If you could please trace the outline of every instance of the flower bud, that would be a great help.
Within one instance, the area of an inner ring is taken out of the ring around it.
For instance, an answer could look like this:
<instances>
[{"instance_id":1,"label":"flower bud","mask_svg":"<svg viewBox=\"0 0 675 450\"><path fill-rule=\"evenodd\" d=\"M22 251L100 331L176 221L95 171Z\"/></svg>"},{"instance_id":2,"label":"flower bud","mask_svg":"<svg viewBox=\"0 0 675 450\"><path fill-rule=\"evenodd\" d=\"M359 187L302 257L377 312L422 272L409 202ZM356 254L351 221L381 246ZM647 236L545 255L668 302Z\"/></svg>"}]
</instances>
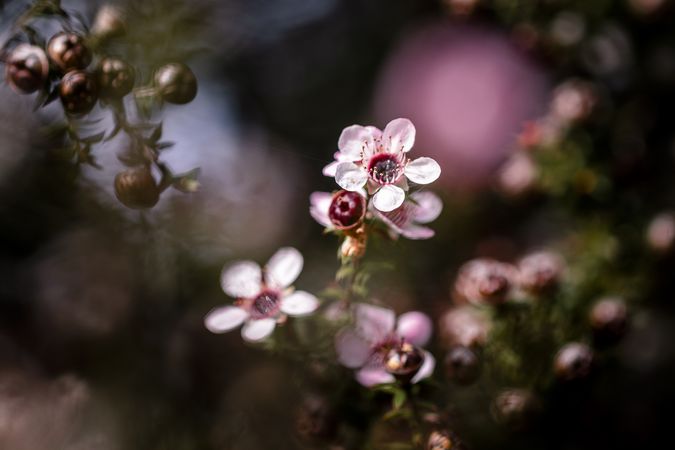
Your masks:
<instances>
[{"instance_id":1,"label":"flower bud","mask_svg":"<svg viewBox=\"0 0 675 450\"><path fill-rule=\"evenodd\" d=\"M469 348L464 346L456 346L449 351L446 355L444 363L445 367L445 373L448 379L460 385L469 385L478 379L481 367L480 360L477 354Z\"/></svg>"},{"instance_id":2,"label":"flower bud","mask_svg":"<svg viewBox=\"0 0 675 450\"><path fill-rule=\"evenodd\" d=\"M117 174L114 181L115 193L118 200L128 208L137 209L144 209L153 207L158 202L160 195L160 191L148 167L143 166L123 171Z\"/></svg>"},{"instance_id":3,"label":"flower bud","mask_svg":"<svg viewBox=\"0 0 675 450\"><path fill-rule=\"evenodd\" d=\"M61 101L65 111L69 114L79 115L88 113L95 105L98 99L98 87L92 75L83 71L76 70L67 73L62 79L59 86L59 93Z\"/></svg>"},{"instance_id":4,"label":"flower bud","mask_svg":"<svg viewBox=\"0 0 675 450\"><path fill-rule=\"evenodd\" d=\"M555 358L554 367L555 374L560 380L567 381L571 381L580 380L587 377L590 373L592 368L594 357L593 351L585 344L576 342L572 342L565 345L560 349Z\"/></svg>"},{"instance_id":5,"label":"flower bud","mask_svg":"<svg viewBox=\"0 0 675 450\"><path fill-rule=\"evenodd\" d=\"M500 262L490 259L475 259L465 264L460 268L455 285L455 290L461 299L468 301L475 304L487 304L496 305L504 302L510 292L512 285L516 278L516 269L512 265Z\"/></svg>"},{"instance_id":6,"label":"flower bud","mask_svg":"<svg viewBox=\"0 0 675 450\"><path fill-rule=\"evenodd\" d=\"M450 309L439 318L438 327L441 343L443 347L449 349L455 346L461 346L473 348L478 348L482 347L486 344L491 325L489 318L474 308L469 306L463 306Z\"/></svg>"},{"instance_id":7,"label":"flower bud","mask_svg":"<svg viewBox=\"0 0 675 450\"><path fill-rule=\"evenodd\" d=\"M587 118L592 111L596 103L596 97L591 84L580 80L571 80L562 84L555 89L551 106L551 114L564 123L571 123L578 122Z\"/></svg>"},{"instance_id":8,"label":"flower bud","mask_svg":"<svg viewBox=\"0 0 675 450\"><path fill-rule=\"evenodd\" d=\"M90 63L92 59L92 54L84 42L84 38L78 34L70 32L60 32L53 36L49 41L47 48L47 54L52 63L64 72L80 69L85 69Z\"/></svg>"},{"instance_id":9,"label":"flower bud","mask_svg":"<svg viewBox=\"0 0 675 450\"><path fill-rule=\"evenodd\" d=\"M125 30L125 15L122 9L117 6L109 4L104 4L98 11L95 17L93 25L91 29L91 34L100 38L109 38L123 34Z\"/></svg>"},{"instance_id":10,"label":"flower bud","mask_svg":"<svg viewBox=\"0 0 675 450\"><path fill-rule=\"evenodd\" d=\"M647 229L646 238L647 243L651 249L658 253L667 253L671 251L675 242L675 216L670 212L665 212L660 214L659 214L651 220Z\"/></svg>"},{"instance_id":11,"label":"flower bud","mask_svg":"<svg viewBox=\"0 0 675 450\"><path fill-rule=\"evenodd\" d=\"M626 333L628 326L628 316L626 304L620 298L606 298L598 301L592 308L589 315L589 320L593 333L595 343L601 346L606 346L614 344L620 340Z\"/></svg>"},{"instance_id":12,"label":"flower bud","mask_svg":"<svg viewBox=\"0 0 675 450\"><path fill-rule=\"evenodd\" d=\"M557 287L563 272L564 265L560 256L554 253L545 251L530 254L521 259L518 265L518 284L524 290L532 294L543 294Z\"/></svg>"},{"instance_id":13,"label":"flower bud","mask_svg":"<svg viewBox=\"0 0 675 450\"><path fill-rule=\"evenodd\" d=\"M340 252L343 257L358 258L362 257L365 253L366 249L367 235L362 232L352 235L346 236L341 246Z\"/></svg>"},{"instance_id":14,"label":"flower bud","mask_svg":"<svg viewBox=\"0 0 675 450\"><path fill-rule=\"evenodd\" d=\"M118 58L110 57L106 57L100 62L97 73L101 97L105 98L118 99L122 98L130 92L134 85L135 79L135 72L133 67L125 61Z\"/></svg>"},{"instance_id":15,"label":"flower bud","mask_svg":"<svg viewBox=\"0 0 675 450\"><path fill-rule=\"evenodd\" d=\"M171 63L161 67L155 72L154 81L156 87L162 99L167 102L177 104L187 104L195 98L197 91L197 81L195 76L188 66L181 63Z\"/></svg>"},{"instance_id":16,"label":"flower bud","mask_svg":"<svg viewBox=\"0 0 675 450\"><path fill-rule=\"evenodd\" d=\"M507 196L512 197L518 197L532 191L535 186L538 174L538 170L530 156L523 152L517 152L512 155L499 170L497 177L497 186L500 191Z\"/></svg>"},{"instance_id":17,"label":"flower bud","mask_svg":"<svg viewBox=\"0 0 675 450\"><path fill-rule=\"evenodd\" d=\"M49 70L49 64L45 52L39 47L26 44L19 44L9 55L6 65L6 78L11 87L17 92L27 94L34 92L44 86L48 76Z\"/></svg>"},{"instance_id":18,"label":"flower bud","mask_svg":"<svg viewBox=\"0 0 675 450\"><path fill-rule=\"evenodd\" d=\"M425 450L461 450L465 448L461 441L457 438L455 434L447 430L433 430L429 435L426 445Z\"/></svg>"},{"instance_id":19,"label":"flower bud","mask_svg":"<svg viewBox=\"0 0 675 450\"><path fill-rule=\"evenodd\" d=\"M341 190L333 195L329 208L328 215L331 222L337 229L344 230L351 229L362 223L366 210L365 199L360 193Z\"/></svg>"},{"instance_id":20,"label":"flower bud","mask_svg":"<svg viewBox=\"0 0 675 450\"><path fill-rule=\"evenodd\" d=\"M424 353L418 348L407 342L402 343L389 350L384 359L385 370L399 379L406 381L411 379L421 367L424 360Z\"/></svg>"},{"instance_id":21,"label":"flower bud","mask_svg":"<svg viewBox=\"0 0 675 450\"><path fill-rule=\"evenodd\" d=\"M491 409L492 414L495 421L512 429L517 430L521 430L528 427L538 412L539 408L539 402L533 393L528 390L522 389L509 389L501 392L494 400Z\"/></svg>"}]
</instances>

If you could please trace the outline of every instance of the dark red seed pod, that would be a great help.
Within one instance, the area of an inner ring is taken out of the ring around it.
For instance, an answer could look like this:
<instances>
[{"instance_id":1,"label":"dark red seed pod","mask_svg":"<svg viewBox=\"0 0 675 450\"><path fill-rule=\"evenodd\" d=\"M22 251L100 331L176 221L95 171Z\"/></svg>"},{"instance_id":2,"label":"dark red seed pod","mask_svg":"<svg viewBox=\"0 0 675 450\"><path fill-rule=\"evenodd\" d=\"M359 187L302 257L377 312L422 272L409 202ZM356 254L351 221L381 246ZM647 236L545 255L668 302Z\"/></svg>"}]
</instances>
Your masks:
<instances>
[{"instance_id":1,"label":"dark red seed pod","mask_svg":"<svg viewBox=\"0 0 675 450\"><path fill-rule=\"evenodd\" d=\"M98 86L93 76L85 71L69 71L62 79L59 86L59 93L62 104L66 113L75 115L85 114L92 110L98 99Z\"/></svg>"},{"instance_id":2,"label":"dark red seed pod","mask_svg":"<svg viewBox=\"0 0 675 450\"><path fill-rule=\"evenodd\" d=\"M70 32L60 32L53 36L50 40L47 47L47 54L52 63L56 66L63 72L67 72L72 70L85 69L91 63L92 55L82 36L78 34Z\"/></svg>"},{"instance_id":3,"label":"dark red seed pod","mask_svg":"<svg viewBox=\"0 0 675 450\"><path fill-rule=\"evenodd\" d=\"M333 195L329 208L328 215L331 222L337 229L344 230L353 229L362 223L366 210L365 198L361 194L344 190L340 190Z\"/></svg>"},{"instance_id":4,"label":"dark red seed pod","mask_svg":"<svg viewBox=\"0 0 675 450\"><path fill-rule=\"evenodd\" d=\"M475 352L469 348L464 346L457 346L447 352L444 360L445 372L448 379L460 385L467 385L476 381L480 375L481 364L479 356Z\"/></svg>"},{"instance_id":5,"label":"dark red seed pod","mask_svg":"<svg viewBox=\"0 0 675 450\"><path fill-rule=\"evenodd\" d=\"M148 167L144 166L125 170L117 174L114 181L115 193L118 200L128 208L137 209L145 209L150 208L157 204L160 197L160 190Z\"/></svg>"},{"instance_id":6,"label":"dark red seed pod","mask_svg":"<svg viewBox=\"0 0 675 450\"><path fill-rule=\"evenodd\" d=\"M594 359L594 355L592 349L584 343L573 342L565 345L560 349L555 358L554 365L554 371L558 379L565 381L572 381L584 379L591 373Z\"/></svg>"},{"instance_id":7,"label":"dark red seed pod","mask_svg":"<svg viewBox=\"0 0 675 450\"><path fill-rule=\"evenodd\" d=\"M6 79L10 86L17 92L24 94L28 94L36 91L44 86L48 76L49 70L49 64L45 52L39 47L27 44L20 44L10 52L6 65Z\"/></svg>"},{"instance_id":8,"label":"dark red seed pod","mask_svg":"<svg viewBox=\"0 0 675 450\"><path fill-rule=\"evenodd\" d=\"M125 61L114 57L105 57L100 63L97 70L100 93L102 98L115 99L120 99L129 93L134 86L135 80L135 71L133 67Z\"/></svg>"},{"instance_id":9,"label":"dark red seed pod","mask_svg":"<svg viewBox=\"0 0 675 450\"><path fill-rule=\"evenodd\" d=\"M159 94L164 101L176 104L184 104L188 103L194 99L197 93L197 81L195 76L189 67L181 63L170 63L159 68L155 73L154 78L154 82Z\"/></svg>"}]
</instances>

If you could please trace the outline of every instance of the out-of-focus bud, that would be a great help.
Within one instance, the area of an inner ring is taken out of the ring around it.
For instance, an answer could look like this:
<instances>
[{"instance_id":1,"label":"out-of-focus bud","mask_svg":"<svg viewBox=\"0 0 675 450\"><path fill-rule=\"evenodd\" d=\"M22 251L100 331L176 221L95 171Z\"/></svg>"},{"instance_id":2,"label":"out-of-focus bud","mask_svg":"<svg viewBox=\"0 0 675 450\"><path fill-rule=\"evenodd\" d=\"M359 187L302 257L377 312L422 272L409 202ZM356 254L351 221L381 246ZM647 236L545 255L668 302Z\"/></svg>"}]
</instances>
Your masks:
<instances>
[{"instance_id":1,"label":"out-of-focus bud","mask_svg":"<svg viewBox=\"0 0 675 450\"><path fill-rule=\"evenodd\" d=\"M345 237L340 249L342 257L357 258L362 257L365 253L366 247L367 237L366 233L359 228L356 232Z\"/></svg>"},{"instance_id":2,"label":"out-of-focus bud","mask_svg":"<svg viewBox=\"0 0 675 450\"><path fill-rule=\"evenodd\" d=\"M114 57L107 57L101 60L97 72L101 97L105 98L116 99L122 98L130 92L134 85L135 79L135 71L133 67L125 61Z\"/></svg>"},{"instance_id":3,"label":"out-of-focus bud","mask_svg":"<svg viewBox=\"0 0 675 450\"><path fill-rule=\"evenodd\" d=\"M553 94L550 110L552 115L563 123L569 124L581 121L589 117L596 103L597 99L591 84L583 81L574 79L565 82L556 88Z\"/></svg>"},{"instance_id":4,"label":"out-of-focus bud","mask_svg":"<svg viewBox=\"0 0 675 450\"><path fill-rule=\"evenodd\" d=\"M362 223L366 211L365 198L357 192L353 192L341 190L333 195L329 208L328 215L331 222L337 229L344 230L351 229Z\"/></svg>"},{"instance_id":5,"label":"out-of-focus bud","mask_svg":"<svg viewBox=\"0 0 675 450\"><path fill-rule=\"evenodd\" d=\"M449 310L441 316L438 323L438 327L441 343L443 347L449 349L455 346L461 346L473 348L481 348L486 344L491 326L489 319L487 316L474 308L469 306L461 306Z\"/></svg>"},{"instance_id":6,"label":"out-of-focus bud","mask_svg":"<svg viewBox=\"0 0 675 450\"><path fill-rule=\"evenodd\" d=\"M295 411L295 428L296 432L301 439L309 442L328 439L334 435L337 427L337 418L328 400L321 396L315 395L307 395Z\"/></svg>"},{"instance_id":7,"label":"out-of-focus bud","mask_svg":"<svg viewBox=\"0 0 675 450\"><path fill-rule=\"evenodd\" d=\"M73 70L84 69L91 63L92 57L92 53L86 45L82 36L78 34L70 32L59 32L50 39L47 48L47 54L52 63L58 67L61 71L66 72Z\"/></svg>"},{"instance_id":8,"label":"out-of-focus bud","mask_svg":"<svg viewBox=\"0 0 675 450\"><path fill-rule=\"evenodd\" d=\"M480 359L476 353L470 348L463 346L458 346L453 348L447 353L444 361L445 369L445 373L448 379L460 385L467 385L476 381L480 375L481 364Z\"/></svg>"},{"instance_id":9,"label":"out-of-focus bud","mask_svg":"<svg viewBox=\"0 0 675 450\"><path fill-rule=\"evenodd\" d=\"M462 442L457 437L455 434L447 430L433 430L429 435L426 445L425 450L462 450L465 448Z\"/></svg>"},{"instance_id":10,"label":"out-of-focus bud","mask_svg":"<svg viewBox=\"0 0 675 450\"><path fill-rule=\"evenodd\" d=\"M665 212L654 217L647 228L646 237L646 241L651 249L659 253L667 253L671 251L675 242L675 215L671 212Z\"/></svg>"},{"instance_id":11,"label":"out-of-focus bud","mask_svg":"<svg viewBox=\"0 0 675 450\"><path fill-rule=\"evenodd\" d=\"M538 170L534 162L530 156L523 152L516 152L510 157L500 169L497 175L497 188L504 194L510 197L518 197L526 194L532 191L535 186L538 174Z\"/></svg>"},{"instance_id":12,"label":"out-of-focus bud","mask_svg":"<svg viewBox=\"0 0 675 450\"><path fill-rule=\"evenodd\" d=\"M443 3L448 11L453 15L460 16L466 16L471 15L478 5L481 0L443 0Z\"/></svg>"},{"instance_id":13,"label":"out-of-focus bud","mask_svg":"<svg viewBox=\"0 0 675 450\"><path fill-rule=\"evenodd\" d=\"M558 379L565 381L572 381L584 379L590 374L592 368L594 357L592 349L584 343L573 342L565 345L560 349L555 358L554 365L554 372Z\"/></svg>"},{"instance_id":14,"label":"out-of-focus bud","mask_svg":"<svg viewBox=\"0 0 675 450\"><path fill-rule=\"evenodd\" d=\"M628 314L625 302L619 298L606 298L598 301L592 308L589 314L589 322L593 332L595 343L600 346L606 346L614 344L620 340L625 334L628 328Z\"/></svg>"},{"instance_id":15,"label":"out-of-focus bud","mask_svg":"<svg viewBox=\"0 0 675 450\"><path fill-rule=\"evenodd\" d=\"M115 193L118 200L128 208L137 209L143 209L150 208L156 205L160 196L160 190L149 168L144 166L125 170L117 174L114 181Z\"/></svg>"},{"instance_id":16,"label":"out-of-focus bud","mask_svg":"<svg viewBox=\"0 0 675 450\"><path fill-rule=\"evenodd\" d=\"M70 71L62 79L59 86L59 95L63 106L66 113L74 115L86 114L92 110L98 99L98 87L92 75L83 71Z\"/></svg>"},{"instance_id":17,"label":"out-of-focus bud","mask_svg":"<svg viewBox=\"0 0 675 450\"><path fill-rule=\"evenodd\" d=\"M425 357L423 351L408 342L404 342L389 350L384 360L385 370L400 380L407 381L413 377L421 367Z\"/></svg>"},{"instance_id":18,"label":"out-of-focus bud","mask_svg":"<svg viewBox=\"0 0 675 450\"><path fill-rule=\"evenodd\" d=\"M10 52L6 65L6 79L10 86L18 93L27 94L34 92L41 88L45 83L47 79L49 71L49 64L45 52L39 47L27 44L20 44Z\"/></svg>"},{"instance_id":19,"label":"out-of-focus bud","mask_svg":"<svg viewBox=\"0 0 675 450\"><path fill-rule=\"evenodd\" d=\"M658 12L661 8L665 6L668 0L627 0L629 7L636 13L640 15L651 15Z\"/></svg>"},{"instance_id":20,"label":"out-of-focus bud","mask_svg":"<svg viewBox=\"0 0 675 450\"><path fill-rule=\"evenodd\" d=\"M197 81L195 76L189 67L181 63L170 63L159 68L155 73L154 78L154 82L159 94L164 101L176 104L184 104L188 103L194 99L197 93Z\"/></svg>"},{"instance_id":21,"label":"out-of-focus bud","mask_svg":"<svg viewBox=\"0 0 675 450\"><path fill-rule=\"evenodd\" d=\"M583 16L577 13L569 11L564 11L557 14L550 25L550 31L551 37L556 44L567 47L578 44L583 38L586 31L586 24Z\"/></svg>"},{"instance_id":22,"label":"out-of-focus bud","mask_svg":"<svg viewBox=\"0 0 675 450\"><path fill-rule=\"evenodd\" d=\"M505 302L516 279L517 271L514 266L491 259L483 258L469 261L460 268L455 285L455 293L462 299L478 305L485 304L496 305Z\"/></svg>"},{"instance_id":23,"label":"out-of-focus bud","mask_svg":"<svg viewBox=\"0 0 675 450\"><path fill-rule=\"evenodd\" d=\"M494 400L491 409L493 417L497 422L514 430L521 430L527 428L532 422L539 410L539 402L535 395L530 391L525 389L509 389L501 392Z\"/></svg>"},{"instance_id":24,"label":"out-of-focus bud","mask_svg":"<svg viewBox=\"0 0 675 450\"><path fill-rule=\"evenodd\" d=\"M520 288L529 293L537 295L545 293L557 287L563 274L565 265L562 259L558 254L547 251L542 251L527 255L520 260L518 264L518 283Z\"/></svg>"},{"instance_id":25,"label":"out-of-focus bud","mask_svg":"<svg viewBox=\"0 0 675 450\"><path fill-rule=\"evenodd\" d=\"M101 39L105 39L120 35L125 32L125 13L120 7L110 4L104 4L98 11L95 17L94 22L91 28L91 34Z\"/></svg>"}]
</instances>

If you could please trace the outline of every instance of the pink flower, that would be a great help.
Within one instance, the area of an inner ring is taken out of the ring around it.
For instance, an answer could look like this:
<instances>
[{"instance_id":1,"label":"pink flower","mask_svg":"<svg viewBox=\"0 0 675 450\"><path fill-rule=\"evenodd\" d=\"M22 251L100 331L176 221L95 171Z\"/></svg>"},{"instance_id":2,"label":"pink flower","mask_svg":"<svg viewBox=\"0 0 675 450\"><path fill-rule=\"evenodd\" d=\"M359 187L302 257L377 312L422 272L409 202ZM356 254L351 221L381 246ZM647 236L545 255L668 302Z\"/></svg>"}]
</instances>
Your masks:
<instances>
[{"instance_id":1,"label":"pink flower","mask_svg":"<svg viewBox=\"0 0 675 450\"><path fill-rule=\"evenodd\" d=\"M387 225L390 233L393 237L403 236L410 239L427 239L434 236L434 230L420 225L431 222L439 216L442 210L442 201L435 193L424 191L419 191L410 195L399 208L389 212L381 212L369 205L377 218ZM343 223L352 223L338 220L334 211L336 195L325 192L313 192L310 197L310 213L317 222L330 230L335 229L347 229ZM345 216L350 211L345 211ZM339 191L344 193L350 191Z\"/></svg>"},{"instance_id":2,"label":"pink flower","mask_svg":"<svg viewBox=\"0 0 675 450\"><path fill-rule=\"evenodd\" d=\"M278 321L284 318L284 315L299 316L310 314L317 309L319 302L315 296L305 291L296 291L290 286L298 278L303 266L303 258L300 252L294 248L286 247L278 250L263 269L254 261L238 261L224 266L221 277L221 286L225 293L237 299L235 304L216 308L210 311L205 318L205 327L214 334L226 332L244 324L241 332L244 339L253 342L263 340L272 333Z\"/></svg>"},{"instance_id":3,"label":"pink flower","mask_svg":"<svg viewBox=\"0 0 675 450\"><path fill-rule=\"evenodd\" d=\"M414 311L402 314L397 321L393 310L367 304L357 304L354 311L355 317L354 324L339 331L335 339L336 350L340 363L349 368L357 369L356 376L357 381L366 387L394 382L397 375L408 376L411 383L416 383L432 374L435 367L435 359L431 353L419 348L429 341L432 329L431 320L423 313Z\"/></svg>"},{"instance_id":4,"label":"pink flower","mask_svg":"<svg viewBox=\"0 0 675 450\"><path fill-rule=\"evenodd\" d=\"M411 160L407 156L415 141L415 126L407 119L398 118L390 122L383 131L371 126L353 125L344 129L338 141L339 152L335 156L336 161L324 168L324 173L329 174L335 173L335 179L338 185L348 191L358 191L366 186L373 195L373 205L380 211L387 212L398 208L404 201L407 188L407 180L419 184L428 184L434 181L440 176L441 170L437 162L427 156Z\"/></svg>"}]
</instances>

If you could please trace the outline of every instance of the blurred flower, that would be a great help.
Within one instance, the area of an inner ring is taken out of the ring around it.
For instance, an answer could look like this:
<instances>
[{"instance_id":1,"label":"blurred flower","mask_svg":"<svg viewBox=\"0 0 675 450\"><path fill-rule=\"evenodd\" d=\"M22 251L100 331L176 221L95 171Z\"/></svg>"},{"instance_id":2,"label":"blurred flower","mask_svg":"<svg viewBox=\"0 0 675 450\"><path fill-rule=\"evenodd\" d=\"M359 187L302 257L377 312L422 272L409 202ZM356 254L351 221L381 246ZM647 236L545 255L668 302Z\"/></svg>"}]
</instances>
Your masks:
<instances>
[{"instance_id":1,"label":"blurred flower","mask_svg":"<svg viewBox=\"0 0 675 450\"><path fill-rule=\"evenodd\" d=\"M594 336L594 343L603 346L614 344L624 336L628 328L628 313L626 303L620 298L604 298L596 302L593 306L589 314L589 320Z\"/></svg>"},{"instance_id":2,"label":"blurred flower","mask_svg":"<svg viewBox=\"0 0 675 450\"><path fill-rule=\"evenodd\" d=\"M575 12L569 11L563 11L557 14L550 25L550 33L553 40L558 44L562 46L570 46L578 44L583 38L586 31L586 27L585 18L581 15Z\"/></svg>"},{"instance_id":3,"label":"blurred flower","mask_svg":"<svg viewBox=\"0 0 675 450\"><path fill-rule=\"evenodd\" d=\"M467 385L476 381L480 374L481 364L480 359L474 350L465 346L456 346L449 350L446 354L444 362L446 377L458 384L463 385Z\"/></svg>"},{"instance_id":4,"label":"blurred flower","mask_svg":"<svg viewBox=\"0 0 675 450\"><path fill-rule=\"evenodd\" d=\"M451 348L457 345L473 348L479 348L485 345L491 328L491 323L488 317L477 309L471 306L461 306L450 309L439 318L438 327L441 343L446 348Z\"/></svg>"},{"instance_id":5,"label":"blurred flower","mask_svg":"<svg viewBox=\"0 0 675 450\"><path fill-rule=\"evenodd\" d=\"M657 12L663 7L667 4L668 0L626 0L630 8L635 12L642 15L649 15L653 14Z\"/></svg>"},{"instance_id":6,"label":"blurred flower","mask_svg":"<svg viewBox=\"0 0 675 450\"><path fill-rule=\"evenodd\" d=\"M557 286L565 267L563 260L558 254L547 251L541 251L526 255L518 263L518 286L526 292L534 294L541 294Z\"/></svg>"},{"instance_id":7,"label":"blurred flower","mask_svg":"<svg viewBox=\"0 0 675 450\"><path fill-rule=\"evenodd\" d=\"M414 311L401 315L397 322L393 310L362 303L355 305L355 320L354 324L339 331L335 339L336 350L340 363L350 368L359 369L356 374L357 381L366 387L393 382L397 375L407 379L412 383L416 383L432 374L435 366L435 359L429 352L418 348L428 343L432 330L432 322L425 314Z\"/></svg>"},{"instance_id":8,"label":"blurred flower","mask_svg":"<svg viewBox=\"0 0 675 450\"><path fill-rule=\"evenodd\" d=\"M479 305L484 304L490 304L494 305L504 302L511 291L513 285L517 280L517 271L514 266L491 259L485 258L475 259L464 264L459 270L455 285L455 291L460 299Z\"/></svg>"},{"instance_id":9,"label":"blurred flower","mask_svg":"<svg viewBox=\"0 0 675 450\"><path fill-rule=\"evenodd\" d=\"M369 192L373 194L373 204L378 210L386 212L391 211L401 206L405 198L405 192L408 188L406 179L418 184L428 184L440 177L441 169L437 162L427 156L411 160L405 154L411 150L415 140L415 127L409 120L400 118L390 121L383 131L371 126L367 127L353 125L344 129L338 141L339 154L336 156L335 179L338 185L347 191L357 191L367 186ZM324 172L332 172L327 167Z\"/></svg>"},{"instance_id":10,"label":"blurred flower","mask_svg":"<svg viewBox=\"0 0 675 450\"><path fill-rule=\"evenodd\" d=\"M491 410L494 419L499 423L516 430L526 428L530 425L540 406L538 399L531 391L524 389L507 389L499 393L493 402Z\"/></svg>"},{"instance_id":11,"label":"blurred flower","mask_svg":"<svg viewBox=\"0 0 675 450\"><path fill-rule=\"evenodd\" d=\"M586 377L590 374L592 367L594 358L593 351L585 344L576 342L572 342L565 345L560 349L555 358L554 367L555 373L558 378L565 381L569 381L578 380Z\"/></svg>"},{"instance_id":12,"label":"blurred flower","mask_svg":"<svg viewBox=\"0 0 675 450\"><path fill-rule=\"evenodd\" d=\"M506 195L512 197L520 196L530 191L534 187L538 174L538 170L534 162L530 156L524 152L516 152L508 158L508 159L500 169L497 175L497 186L500 191Z\"/></svg>"},{"instance_id":13,"label":"blurred flower","mask_svg":"<svg viewBox=\"0 0 675 450\"><path fill-rule=\"evenodd\" d=\"M508 37L483 26L451 24L447 22L426 25L404 38L385 65L378 84L374 102L376 116L382 119L394 116L407 117L416 124L416 146L440 163L443 168L441 179L448 187L472 189L483 187L490 181L494 170L513 149L513 139L524 121L538 116L543 108L547 92L545 79L541 71L514 46Z\"/></svg>"},{"instance_id":14,"label":"blurred flower","mask_svg":"<svg viewBox=\"0 0 675 450\"><path fill-rule=\"evenodd\" d=\"M298 277L303 267L303 258L299 251L290 247L280 248L271 258L263 270L254 261L237 261L224 267L221 277L221 285L225 293L237 299L235 305L216 308L209 312L205 319L205 327L215 334L229 331L245 323L242 329L242 335L245 340L255 342L266 338L272 333L278 320L282 319L284 314L292 316L300 316L312 313L318 306L318 299L310 293L303 291L294 291L291 285Z\"/></svg>"},{"instance_id":15,"label":"blurred flower","mask_svg":"<svg viewBox=\"0 0 675 450\"><path fill-rule=\"evenodd\" d=\"M670 212L664 212L654 217L649 224L646 233L646 240L651 249L660 253L667 253L673 248L673 244L675 241L675 216Z\"/></svg>"},{"instance_id":16,"label":"blurred flower","mask_svg":"<svg viewBox=\"0 0 675 450\"><path fill-rule=\"evenodd\" d=\"M581 80L573 79L565 82L558 86L554 91L550 108L550 112L554 118L560 121L564 124L571 124L583 120L589 116L597 102L596 96L594 92L592 84Z\"/></svg>"}]
</instances>

